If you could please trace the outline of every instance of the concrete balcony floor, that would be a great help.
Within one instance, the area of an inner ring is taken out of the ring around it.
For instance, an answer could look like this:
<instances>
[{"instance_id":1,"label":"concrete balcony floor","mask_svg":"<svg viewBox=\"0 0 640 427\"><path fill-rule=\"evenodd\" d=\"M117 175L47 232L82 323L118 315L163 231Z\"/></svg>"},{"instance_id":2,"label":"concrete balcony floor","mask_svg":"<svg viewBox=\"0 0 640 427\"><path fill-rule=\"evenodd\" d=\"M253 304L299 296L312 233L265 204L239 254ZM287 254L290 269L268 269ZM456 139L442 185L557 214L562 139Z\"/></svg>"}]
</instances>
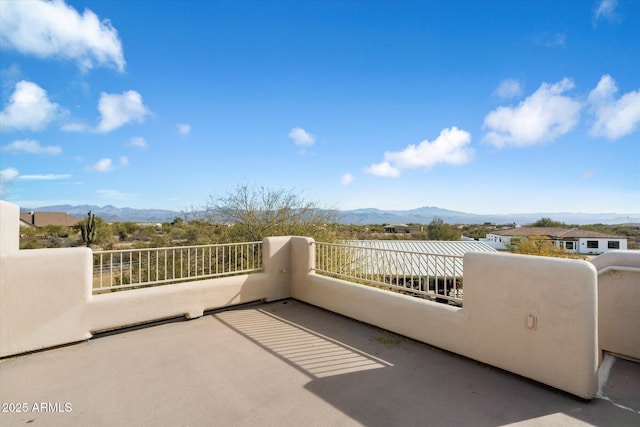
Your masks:
<instances>
[{"instance_id":1,"label":"concrete balcony floor","mask_svg":"<svg viewBox=\"0 0 640 427\"><path fill-rule=\"evenodd\" d=\"M99 337L81 343L0 361L0 401L4 403L27 403L28 413L0 413L0 425L69 426L352 426L491 426L514 425L556 426L561 425L640 426L640 364L616 359L598 398L587 402L508 373L383 331L377 328L291 299L212 313L191 321L167 322ZM49 412L33 411L44 402Z\"/></svg>"}]
</instances>

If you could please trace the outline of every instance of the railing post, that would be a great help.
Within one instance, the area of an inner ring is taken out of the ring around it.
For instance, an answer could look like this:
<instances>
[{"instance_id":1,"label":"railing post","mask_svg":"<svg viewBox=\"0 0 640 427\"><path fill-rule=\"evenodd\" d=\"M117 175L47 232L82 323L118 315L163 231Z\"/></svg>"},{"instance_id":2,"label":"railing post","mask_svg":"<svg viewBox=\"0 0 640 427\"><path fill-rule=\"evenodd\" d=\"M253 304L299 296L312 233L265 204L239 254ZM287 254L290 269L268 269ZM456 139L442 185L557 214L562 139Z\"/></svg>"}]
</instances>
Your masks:
<instances>
[{"instance_id":1,"label":"railing post","mask_svg":"<svg viewBox=\"0 0 640 427\"><path fill-rule=\"evenodd\" d=\"M291 237L291 296L296 298L296 296L305 285L305 277L316 268L315 264L316 258L315 254L316 248L314 239L305 237Z\"/></svg>"},{"instance_id":2,"label":"railing post","mask_svg":"<svg viewBox=\"0 0 640 427\"><path fill-rule=\"evenodd\" d=\"M291 237L284 236L282 237L268 237L263 240L263 271L267 276L268 283L265 285L274 290L271 294L268 300L274 300L287 298L291 296L290 286L291 282L290 265Z\"/></svg>"}]
</instances>

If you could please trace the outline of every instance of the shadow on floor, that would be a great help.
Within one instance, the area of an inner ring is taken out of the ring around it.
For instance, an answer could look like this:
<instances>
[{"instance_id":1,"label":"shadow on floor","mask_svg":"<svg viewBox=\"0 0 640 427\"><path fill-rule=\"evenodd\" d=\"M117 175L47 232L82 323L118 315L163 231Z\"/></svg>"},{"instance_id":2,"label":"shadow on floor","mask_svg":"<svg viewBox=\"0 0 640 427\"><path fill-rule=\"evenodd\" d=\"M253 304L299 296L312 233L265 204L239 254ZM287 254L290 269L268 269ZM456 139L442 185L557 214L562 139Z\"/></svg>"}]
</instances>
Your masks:
<instances>
[{"instance_id":1,"label":"shadow on floor","mask_svg":"<svg viewBox=\"0 0 640 427\"><path fill-rule=\"evenodd\" d=\"M469 359L455 355L297 301L288 300L255 308L221 313L216 317L259 346L309 376L310 380L305 388L363 425L444 426L498 426L515 424L558 425L585 424L607 426L640 426L640 412L634 408L639 393L640 365L622 360L615 361L615 380L605 386L606 397L585 401L549 387Z\"/></svg>"}]
</instances>

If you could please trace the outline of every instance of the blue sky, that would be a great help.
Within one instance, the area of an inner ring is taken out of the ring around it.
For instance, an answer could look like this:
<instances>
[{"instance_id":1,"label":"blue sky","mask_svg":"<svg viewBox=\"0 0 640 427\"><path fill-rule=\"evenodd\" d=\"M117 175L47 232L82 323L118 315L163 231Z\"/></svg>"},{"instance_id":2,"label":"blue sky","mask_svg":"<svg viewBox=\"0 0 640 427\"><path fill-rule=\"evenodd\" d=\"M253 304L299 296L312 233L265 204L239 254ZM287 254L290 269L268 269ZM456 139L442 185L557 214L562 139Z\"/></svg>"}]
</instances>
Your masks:
<instances>
[{"instance_id":1,"label":"blue sky","mask_svg":"<svg viewBox=\"0 0 640 427\"><path fill-rule=\"evenodd\" d=\"M0 5L0 175L2 198L28 208L59 204L90 204L183 210L204 205L211 196L222 195L241 184L290 189L323 206L341 209L367 208L402 209L433 206L476 213L571 212L640 213L640 1L258 1L62 1L46 2L1 0Z\"/></svg>"}]
</instances>

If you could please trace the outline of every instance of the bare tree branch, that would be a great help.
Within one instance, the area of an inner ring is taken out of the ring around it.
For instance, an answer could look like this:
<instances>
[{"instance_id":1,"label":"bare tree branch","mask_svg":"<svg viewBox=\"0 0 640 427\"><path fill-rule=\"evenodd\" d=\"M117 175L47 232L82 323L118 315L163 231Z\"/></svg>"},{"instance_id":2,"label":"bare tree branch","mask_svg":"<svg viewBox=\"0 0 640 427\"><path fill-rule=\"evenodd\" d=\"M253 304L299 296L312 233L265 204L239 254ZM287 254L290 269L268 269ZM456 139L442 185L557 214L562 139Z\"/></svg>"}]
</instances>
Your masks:
<instances>
[{"instance_id":1,"label":"bare tree branch","mask_svg":"<svg viewBox=\"0 0 640 427\"><path fill-rule=\"evenodd\" d=\"M336 223L336 212L332 210L319 208L315 203L307 201L298 193L291 190L281 189L272 189L261 186L253 187L244 184L236 186L234 190L217 197L211 196L206 208L206 218L211 221L232 224L235 238L257 241L270 236L293 235L302 235L321 238L324 242L335 239L328 227Z\"/></svg>"}]
</instances>

